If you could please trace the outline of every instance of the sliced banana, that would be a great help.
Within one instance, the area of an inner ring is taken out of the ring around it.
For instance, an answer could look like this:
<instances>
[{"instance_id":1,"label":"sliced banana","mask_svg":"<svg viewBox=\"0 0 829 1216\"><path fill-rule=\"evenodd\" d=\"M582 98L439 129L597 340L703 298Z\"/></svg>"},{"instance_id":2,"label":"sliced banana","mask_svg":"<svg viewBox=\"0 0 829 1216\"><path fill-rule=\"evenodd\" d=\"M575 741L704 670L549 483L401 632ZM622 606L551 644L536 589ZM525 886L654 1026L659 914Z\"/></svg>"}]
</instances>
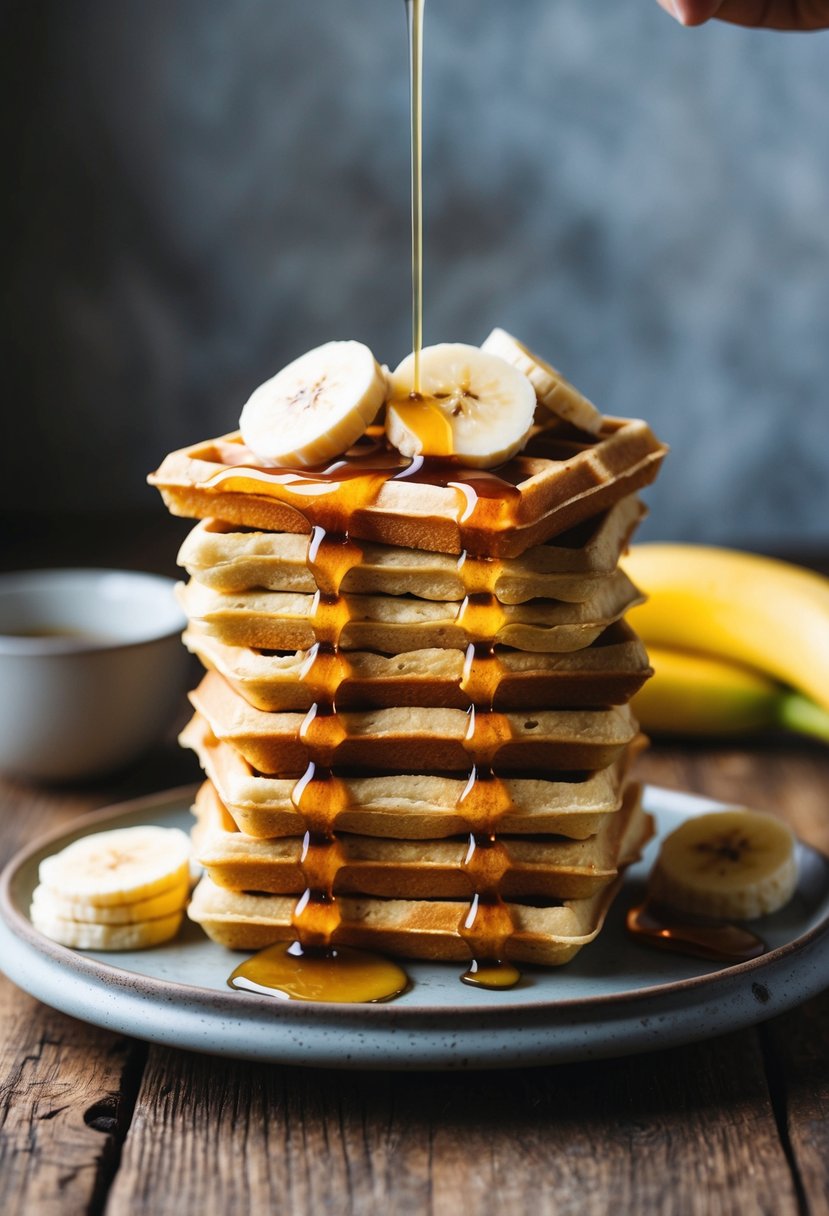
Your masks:
<instances>
[{"instance_id":1,"label":"sliced banana","mask_svg":"<svg viewBox=\"0 0 829 1216\"><path fill-rule=\"evenodd\" d=\"M148 825L102 832L83 837L40 863L39 872L40 883L65 901L76 901L100 907L133 904L187 884L189 880L190 841L183 831Z\"/></svg>"},{"instance_id":2,"label":"sliced banana","mask_svg":"<svg viewBox=\"0 0 829 1216\"><path fill-rule=\"evenodd\" d=\"M595 434L600 431L603 419L602 413L551 365L533 353L522 343L504 330L496 327L482 345L481 350L497 355L521 371L533 385L539 402L551 412L582 430Z\"/></svg>"},{"instance_id":3,"label":"sliced banana","mask_svg":"<svg viewBox=\"0 0 829 1216\"><path fill-rule=\"evenodd\" d=\"M34 927L52 940L69 947L82 950L129 951L155 946L171 939L178 933L183 919L183 908L167 916L141 922L117 925L82 922L66 919L38 905L33 905L30 914Z\"/></svg>"},{"instance_id":4,"label":"sliced banana","mask_svg":"<svg viewBox=\"0 0 829 1216\"><path fill-rule=\"evenodd\" d=\"M316 348L299 357L255 390L241 411L240 428L244 443L263 461L290 467L307 467L325 462L344 453L357 441L374 419L384 402L387 392L386 375L367 346L355 341L333 341Z\"/></svg>"},{"instance_id":5,"label":"sliced banana","mask_svg":"<svg viewBox=\"0 0 829 1216\"><path fill-rule=\"evenodd\" d=\"M677 911L721 919L752 919L774 912L788 902L795 890L797 875L793 834L788 826L770 815L743 809L706 813L689 819L663 840L659 856L650 877L648 891L653 899Z\"/></svg>"},{"instance_id":6,"label":"sliced banana","mask_svg":"<svg viewBox=\"0 0 829 1216\"><path fill-rule=\"evenodd\" d=\"M391 398L387 406L385 426L389 441L405 456L456 457L471 467L491 467L509 459L524 445L531 429L536 404L535 391L526 376L501 358L470 345L446 343L424 348L420 353L420 393L415 394L415 354L404 359L391 376Z\"/></svg>"},{"instance_id":7,"label":"sliced banana","mask_svg":"<svg viewBox=\"0 0 829 1216\"><path fill-rule=\"evenodd\" d=\"M43 885L38 885L32 893L32 908L37 908L39 912L69 921L92 923L102 925L120 925L152 920L170 915L184 908L189 891L189 881L175 885L157 895L131 903L102 906L83 901L66 899Z\"/></svg>"}]
</instances>

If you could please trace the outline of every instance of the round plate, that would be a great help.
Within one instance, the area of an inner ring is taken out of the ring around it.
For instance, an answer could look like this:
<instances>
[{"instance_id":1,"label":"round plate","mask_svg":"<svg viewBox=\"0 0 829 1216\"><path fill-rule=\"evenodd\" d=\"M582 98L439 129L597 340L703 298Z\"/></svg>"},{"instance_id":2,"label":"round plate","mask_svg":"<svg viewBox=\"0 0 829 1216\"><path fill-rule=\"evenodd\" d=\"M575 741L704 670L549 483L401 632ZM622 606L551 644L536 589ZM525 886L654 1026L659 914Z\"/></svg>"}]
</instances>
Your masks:
<instances>
[{"instance_id":1,"label":"round plate","mask_svg":"<svg viewBox=\"0 0 829 1216\"><path fill-rule=\"evenodd\" d=\"M799 881L796 896L784 910L755 924L771 951L755 961L727 967L654 950L631 939L624 930L624 912L642 893L643 881L655 857L658 841L651 842L641 863L631 867L601 935L564 969L527 969L519 986L507 992L485 992L460 985L458 964L408 963L412 989L392 1004L348 1005L291 1003L228 989L226 980L241 956L209 942L190 921L173 943L145 951L106 954L71 950L51 942L32 927L27 914L40 860L88 832L143 823L189 828L192 790L173 791L96 813L18 853L0 877L0 958L7 975L24 990L57 1009L98 1026L170 1046L242 1058L337 1068L489 1068L560 1062L627 1054L688 1042L749 1025L779 1013L823 990L829 975L829 860L802 843L798 845ZM685 817L719 805L690 795L648 787L645 800L663 836Z\"/></svg>"}]
</instances>

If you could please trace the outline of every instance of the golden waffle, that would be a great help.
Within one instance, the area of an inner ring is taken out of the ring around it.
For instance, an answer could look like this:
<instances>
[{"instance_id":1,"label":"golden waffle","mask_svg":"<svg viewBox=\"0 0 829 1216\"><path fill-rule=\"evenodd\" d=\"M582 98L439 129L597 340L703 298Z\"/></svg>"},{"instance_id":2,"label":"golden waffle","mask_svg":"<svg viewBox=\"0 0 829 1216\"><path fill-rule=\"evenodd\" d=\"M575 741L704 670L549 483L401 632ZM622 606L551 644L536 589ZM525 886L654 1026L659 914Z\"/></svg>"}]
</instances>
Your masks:
<instances>
[{"instance_id":1,"label":"golden waffle","mask_svg":"<svg viewBox=\"0 0 829 1216\"><path fill-rule=\"evenodd\" d=\"M463 710L408 707L348 712L338 715L343 737L333 750L332 765L337 768L359 768L379 772L470 772L471 754L464 746L469 717ZM636 736L638 727L628 706L619 706L601 710L536 711L533 716L514 713L499 715L511 736L496 752L494 764L499 773L514 772L599 769L613 762ZM193 707L206 719L216 737L231 744L260 772L281 776L301 776L308 763L308 752L299 735L303 714L267 713L252 708L215 673L208 673L190 697Z\"/></svg>"},{"instance_id":2,"label":"golden waffle","mask_svg":"<svg viewBox=\"0 0 829 1216\"><path fill-rule=\"evenodd\" d=\"M407 899L462 898L470 896L470 880L462 865L469 848L469 836L449 839L398 840L338 832L337 839L338 868L334 886L334 894L358 894ZM620 842L635 807L630 798L622 809L607 817L596 835L577 842L556 837L515 838L499 833L504 869L499 888L502 898L583 898L592 895L616 877ZM306 887L300 861L304 837L296 836L263 841L239 833L209 781L199 790L194 811L198 820L193 832L195 856L215 884L237 891L300 895Z\"/></svg>"},{"instance_id":3,"label":"golden waffle","mask_svg":"<svg viewBox=\"0 0 829 1216\"><path fill-rule=\"evenodd\" d=\"M309 649L315 642L313 623L315 596L305 594L263 591L226 595L193 581L178 588L178 600L191 622L228 645L280 650ZM600 580L589 600L578 604L542 599L501 607L493 640L502 645L533 652L572 651L588 646L611 624L644 598L620 569ZM339 646L344 650L371 649L391 654L436 647L464 650L475 639L474 616L468 628L456 602L437 602L408 597L344 595L350 618L340 634Z\"/></svg>"},{"instance_id":4,"label":"golden waffle","mask_svg":"<svg viewBox=\"0 0 829 1216\"><path fill-rule=\"evenodd\" d=\"M469 911L468 899L391 899L342 895L337 902L342 919L334 933L333 945L350 945L408 958L468 961L471 949L457 929ZM545 902L540 906L510 901L506 902L514 930L505 943L504 955L515 962L555 965L566 963L599 933L619 880L607 884L591 897ZM296 900L290 896L242 893L221 888L205 876L197 887L187 914L215 941L232 949L254 950L295 936L292 918ZM619 848L619 868L632 861L652 834L652 823L636 804Z\"/></svg>"},{"instance_id":5,"label":"golden waffle","mask_svg":"<svg viewBox=\"0 0 829 1216\"><path fill-rule=\"evenodd\" d=\"M493 473L408 461L387 448L380 428L373 426L345 458L322 470L294 471L262 468L237 433L171 453L149 480L157 486L172 514L213 519L274 532L308 533L315 524L332 531L347 531L355 539L448 553L472 552L498 558L515 557L603 511L653 481L666 451L643 421L605 418L600 434L591 437L550 416L544 424L535 427L523 451Z\"/></svg>"},{"instance_id":6,"label":"golden waffle","mask_svg":"<svg viewBox=\"0 0 829 1216\"><path fill-rule=\"evenodd\" d=\"M652 673L644 646L626 625L620 622L607 629L590 647L574 652L538 654L508 649L496 650L503 674L493 704L498 711L619 704L628 701ZM430 648L389 657L368 651L351 651L348 656L349 675L336 691L339 709L426 706L466 709L470 699L459 688L465 660L462 651ZM313 701L313 690L300 678L308 652L301 651L284 654L226 645L198 628L189 628L183 636L185 644L208 669L217 670L250 705L265 711L308 711Z\"/></svg>"},{"instance_id":7,"label":"golden waffle","mask_svg":"<svg viewBox=\"0 0 829 1216\"><path fill-rule=\"evenodd\" d=\"M491 589L502 604L513 604L537 597L577 602L590 598L598 578L612 573L645 509L636 496L628 496L599 517L548 543L529 550L518 558L504 560ZM307 564L308 537L287 532L238 531L233 525L212 519L200 522L190 533L179 551L178 562L195 580L219 592L230 594L259 589L313 594L317 587ZM361 563L347 572L341 587L342 593L410 595L441 601L460 601L467 593L456 556L365 542Z\"/></svg>"},{"instance_id":8,"label":"golden waffle","mask_svg":"<svg viewBox=\"0 0 829 1216\"><path fill-rule=\"evenodd\" d=\"M410 839L440 838L468 832L472 826L464 815L460 801L467 779L426 774L371 776L346 774L341 780L348 795L348 805L336 819L336 830L366 835ZM623 783L632 758L645 743L639 735L614 763L597 772L561 774L533 778L508 776L502 781L511 803L502 821L510 835L557 834L581 840L599 831L605 819L616 812L621 803ZM301 834L306 823L290 799L296 780L270 777L258 773L235 748L216 739L205 720L197 713L181 734L180 743L193 749L237 828L246 835L263 839Z\"/></svg>"}]
</instances>

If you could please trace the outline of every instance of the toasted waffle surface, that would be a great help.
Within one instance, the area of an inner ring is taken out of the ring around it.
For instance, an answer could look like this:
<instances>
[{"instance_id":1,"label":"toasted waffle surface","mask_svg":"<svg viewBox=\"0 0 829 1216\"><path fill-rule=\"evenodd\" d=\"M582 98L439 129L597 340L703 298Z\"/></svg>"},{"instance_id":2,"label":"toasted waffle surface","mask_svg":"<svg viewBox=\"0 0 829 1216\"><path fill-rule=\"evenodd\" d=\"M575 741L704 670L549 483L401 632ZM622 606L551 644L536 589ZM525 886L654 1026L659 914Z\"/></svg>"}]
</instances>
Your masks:
<instances>
[{"instance_id":1,"label":"toasted waffle surface","mask_svg":"<svg viewBox=\"0 0 829 1216\"><path fill-rule=\"evenodd\" d=\"M190 621L228 645L270 649L309 649L315 642L313 619L315 597L307 594L261 591L227 595L193 581L179 588L179 600ZM533 652L571 651L590 645L603 631L643 598L621 569L599 580L590 598L577 604L539 598L517 605L500 606L493 640L502 645ZM410 597L343 595L350 618L341 632L339 646L345 650L368 648L391 654L434 647L464 650L476 637L456 602L438 602Z\"/></svg>"},{"instance_id":2,"label":"toasted waffle surface","mask_svg":"<svg viewBox=\"0 0 829 1216\"><path fill-rule=\"evenodd\" d=\"M333 764L339 768L359 768L383 772L468 772L471 765L470 752L464 745L469 719L463 710L404 707L345 713L339 716L343 735L333 751ZM499 772L597 769L612 763L637 735L637 725L628 705L599 710L536 711L532 716L513 713L500 714L506 738L496 754L495 765ZM267 713L254 709L216 673L208 673L190 697L195 709L206 719L216 737L232 744L258 771L274 775L299 777L307 766L308 753L299 735L303 714Z\"/></svg>"},{"instance_id":3,"label":"toasted waffle surface","mask_svg":"<svg viewBox=\"0 0 829 1216\"><path fill-rule=\"evenodd\" d=\"M495 651L503 672L493 704L497 710L524 710L619 704L629 701L651 673L645 648L628 627L620 622L606 630L591 646L575 652L534 653L503 648ZM348 656L349 673L336 692L340 709L404 706L428 706L465 709L470 701L460 686L464 665L463 651L431 647L390 657L369 651L351 651ZM248 647L227 646L200 628L189 628L184 635L185 643L207 668L215 670L253 707L268 711L307 711L313 702L313 693L301 676L309 652L274 653Z\"/></svg>"},{"instance_id":4,"label":"toasted waffle surface","mask_svg":"<svg viewBox=\"0 0 829 1216\"><path fill-rule=\"evenodd\" d=\"M463 866L469 847L469 836L446 839L401 840L339 832L337 836L338 870L334 885L334 894L362 894L396 898L464 898L470 894L470 879ZM629 798L622 809L607 817L595 836L579 842L557 837L522 838L499 834L504 870L499 889L503 897L583 898L592 895L616 876L620 842L636 805ZM306 888L301 865L302 835L262 841L238 832L209 781L200 789L194 810L198 821L194 833L195 856L216 884L233 890L298 895Z\"/></svg>"},{"instance_id":5,"label":"toasted waffle surface","mask_svg":"<svg viewBox=\"0 0 829 1216\"><path fill-rule=\"evenodd\" d=\"M398 899L342 895L338 899L341 921L334 935L334 944L372 948L402 957L466 961L470 956L469 946L458 930L469 908L468 899ZM505 955L514 961L554 965L565 963L598 934L618 885L612 880L588 898L544 901L540 905L506 901L514 931L505 943ZM256 949L293 936L292 914L295 902L292 896L242 893L217 886L208 876L198 884L188 913L215 941L234 949ZM653 831L650 818L638 810L632 815L619 846L620 868L635 858Z\"/></svg>"},{"instance_id":6,"label":"toasted waffle surface","mask_svg":"<svg viewBox=\"0 0 829 1216\"><path fill-rule=\"evenodd\" d=\"M348 530L353 538L447 553L473 552L492 557L514 557L607 509L652 481L666 452L643 421L606 418L599 436L588 436L553 418L534 430L523 452L486 477L460 468L450 468L437 475L387 451L377 427L340 462L322 473L261 468L237 433L171 453L151 478L173 514L218 520L273 532L309 532L313 524L332 530Z\"/></svg>"},{"instance_id":7,"label":"toasted waffle surface","mask_svg":"<svg viewBox=\"0 0 829 1216\"><path fill-rule=\"evenodd\" d=\"M532 548L519 558L503 560L493 579L492 590L502 604L516 604L535 596L575 602L591 598L597 579L614 572L618 559L645 510L636 496L628 496L599 517L548 543ZM259 589L313 594L317 588L307 564L308 537L296 533L235 530L232 524L207 519L196 525L182 545L178 560L193 578L216 591L230 594ZM361 562L346 573L341 589L344 593L410 595L441 601L460 601L467 592L456 556L364 542Z\"/></svg>"},{"instance_id":8,"label":"toasted waffle surface","mask_svg":"<svg viewBox=\"0 0 829 1216\"><path fill-rule=\"evenodd\" d=\"M415 839L446 837L469 831L471 825L463 812L461 798L467 779L409 772L392 776L345 775L341 781L348 794L348 805L336 820L335 829L365 835ZM511 803L501 823L511 835L557 834L581 840L597 832L605 819L621 805L623 783L631 758L643 744L639 736L614 763L596 772L531 777L505 777L504 785ZM296 835L304 832L305 821L290 799L296 780L270 777L258 773L234 747L217 739L202 716L196 714L182 733L181 744L193 748L239 831L256 838Z\"/></svg>"}]
</instances>

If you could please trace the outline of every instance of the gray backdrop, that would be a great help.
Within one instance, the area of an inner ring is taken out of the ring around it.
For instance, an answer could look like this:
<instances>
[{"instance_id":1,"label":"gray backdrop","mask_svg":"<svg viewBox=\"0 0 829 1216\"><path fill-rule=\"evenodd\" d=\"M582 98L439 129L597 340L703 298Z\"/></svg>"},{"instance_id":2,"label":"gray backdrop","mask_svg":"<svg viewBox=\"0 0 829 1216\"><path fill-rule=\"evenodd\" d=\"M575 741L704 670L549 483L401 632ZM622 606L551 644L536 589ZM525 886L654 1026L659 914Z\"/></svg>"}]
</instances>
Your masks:
<instances>
[{"instance_id":1,"label":"gray backdrop","mask_svg":"<svg viewBox=\"0 0 829 1216\"><path fill-rule=\"evenodd\" d=\"M651 502L648 535L770 546L829 539L829 35L776 35L716 25L683 31L650 0L428 0L426 72L426 341L477 340L501 323L552 359L607 412L646 416L674 450ZM248 392L289 358L330 337L359 337L393 365L409 348L407 76L403 0L56 0L3 7L6 177L3 205L12 246L3 321L7 430L21 441L4 447L0 510L30 509L33 468L42 510L149 507L143 476L169 448L232 429Z\"/></svg>"}]
</instances>

